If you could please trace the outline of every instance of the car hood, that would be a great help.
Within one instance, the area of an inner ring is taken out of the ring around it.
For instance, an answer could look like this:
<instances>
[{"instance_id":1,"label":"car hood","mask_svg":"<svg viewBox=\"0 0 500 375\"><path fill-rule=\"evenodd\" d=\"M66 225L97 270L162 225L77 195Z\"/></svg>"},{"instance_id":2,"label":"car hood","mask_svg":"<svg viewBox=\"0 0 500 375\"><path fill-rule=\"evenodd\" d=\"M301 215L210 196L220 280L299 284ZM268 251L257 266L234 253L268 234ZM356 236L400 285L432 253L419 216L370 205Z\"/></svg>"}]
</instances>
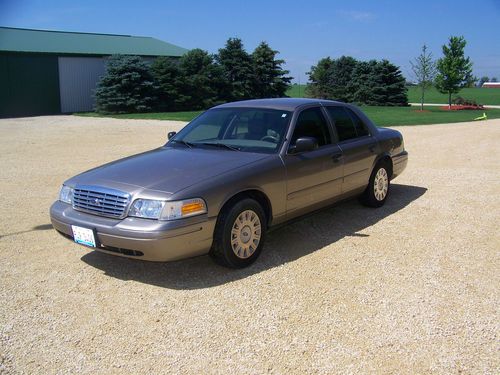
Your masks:
<instances>
[{"instance_id":1,"label":"car hood","mask_svg":"<svg viewBox=\"0 0 500 375\"><path fill-rule=\"evenodd\" d=\"M216 149L184 148L163 147L154 150L115 161L88 171L72 178L64 183L71 186L78 185L97 185L121 190L131 194L135 194L146 189L166 194L171 194L208 179L262 159L270 155Z\"/></svg>"}]
</instances>

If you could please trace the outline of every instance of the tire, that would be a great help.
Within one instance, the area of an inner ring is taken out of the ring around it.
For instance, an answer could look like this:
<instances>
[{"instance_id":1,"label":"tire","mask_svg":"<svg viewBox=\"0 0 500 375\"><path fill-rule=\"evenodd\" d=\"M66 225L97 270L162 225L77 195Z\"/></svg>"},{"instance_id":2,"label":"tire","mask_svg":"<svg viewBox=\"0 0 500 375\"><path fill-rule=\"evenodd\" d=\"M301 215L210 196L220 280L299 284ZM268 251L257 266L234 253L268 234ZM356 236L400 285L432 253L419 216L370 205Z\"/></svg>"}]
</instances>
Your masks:
<instances>
[{"instance_id":1,"label":"tire","mask_svg":"<svg viewBox=\"0 0 500 375\"><path fill-rule=\"evenodd\" d=\"M266 216L262 207L256 200L246 198L236 202L222 211L219 216L214 235L214 241L210 253L212 257L218 264L232 268L243 268L249 266L257 259L261 252L265 241L266 233Z\"/></svg>"},{"instance_id":2,"label":"tire","mask_svg":"<svg viewBox=\"0 0 500 375\"><path fill-rule=\"evenodd\" d=\"M371 174L368 185L361 198L362 203L367 206L376 208L383 206L386 201L390 191L390 167L388 161L382 161L377 163Z\"/></svg>"}]
</instances>

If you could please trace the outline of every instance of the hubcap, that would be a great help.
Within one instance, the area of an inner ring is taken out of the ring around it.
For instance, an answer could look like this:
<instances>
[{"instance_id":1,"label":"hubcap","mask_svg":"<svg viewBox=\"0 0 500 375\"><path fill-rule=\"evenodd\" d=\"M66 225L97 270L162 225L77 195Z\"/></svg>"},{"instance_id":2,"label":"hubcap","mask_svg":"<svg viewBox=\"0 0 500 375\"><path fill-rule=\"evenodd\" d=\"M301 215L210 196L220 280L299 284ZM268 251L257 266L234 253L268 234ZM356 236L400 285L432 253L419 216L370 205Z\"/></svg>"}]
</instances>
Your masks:
<instances>
[{"instance_id":1,"label":"hubcap","mask_svg":"<svg viewBox=\"0 0 500 375\"><path fill-rule=\"evenodd\" d=\"M234 253L238 258L245 259L251 256L257 250L261 236L261 223L257 214L251 210L245 210L236 218L231 231L231 246Z\"/></svg>"},{"instance_id":2,"label":"hubcap","mask_svg":"<svg viewBox=\"0 0 500 375\"><path fill-rule=\"evenodd\" d=\"M381 201L386 197L388 190L389 182L387 172L384 168L380 168L377 172L375 176L374 183L374 194L375 198L379 201Z\"/></svg>"}]
</instances>

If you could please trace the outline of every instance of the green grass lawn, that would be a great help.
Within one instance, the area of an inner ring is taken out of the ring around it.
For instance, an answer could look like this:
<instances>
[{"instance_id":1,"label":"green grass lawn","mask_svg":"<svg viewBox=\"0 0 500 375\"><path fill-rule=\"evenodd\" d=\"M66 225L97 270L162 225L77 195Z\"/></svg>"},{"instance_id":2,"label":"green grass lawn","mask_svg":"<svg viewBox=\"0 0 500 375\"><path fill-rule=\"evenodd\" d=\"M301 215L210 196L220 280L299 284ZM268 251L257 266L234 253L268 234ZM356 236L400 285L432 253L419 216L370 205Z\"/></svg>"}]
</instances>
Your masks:
<instances>
[{"instance_id":1,"label":"green grass lawn","mask_svg":"<svg viewBox=\"0 0 500 375\"><path fill-rule=\"evenodd\" d=\"M451 96L453 97L460 96L466 99L476 100L479 104L488 105L500 105L500 89L494 88L464 88L458 94ZM425 103L447 103L448 98L446 94L439 93L434 87L430 89L426 90L425 99ZM286 93L287 96L292 97L305 97L305 91L306 85L292 85L290 89ZM408 93L408 98L410 103L419 103L421 94L420 88L414 86L409 88Z\"/></svg>"},{"instance_id":2,"label":"green grass lawn","mask_svg":"<svg viewBox=\"0 0 500 375\"><path fill-rule=\"evenodd\" d=\"M500 105L500 89L496 88L464 88L457 94L452 95L452 97L461 96L462 98L474 100L479 104L488 105ZM432 88L425 91L425 103L447 103L448 99L447 94L441 94L434 88ZM414 86L409 88L408 93L408 98L410 103L419 103L420 101L421 91L419 87Z\"/></svg>"},{"instance_id":3,"label":"green grass lawn","mask_svg":"<svg viewBox=\"0 0 500 375\"><path fill-rule=\"evenodd\" d=\"M481 116L486 113L489 119L494 118L500 118L500 109L474 110L450 111L444 111L437 107L424 107L424 112L420 112L417 107L386 107L364 106L360 107L364 112L373 122L379 126L392 126L415 125L435 124L461 122L471 121L475 118Z\"/></svg>"},{"instance_id":4,"label":"green grass lawn","mask_svg":"<svg viewBox=\"0 0 500 375\"><path fill-rule=\"evenodd\" d=\"M437 107L425 107L425 111L421 112L415 107L386 107L364 106L361 108L373 122L380 126L394 126L413 125L432 124L447 123L471 121L475 118L480 116L485 112L489 118L500 118L500 109L490 109L482 111L471 110L457 111L444 111ZM121 119L146 119L163 120L190 121L202 112L199 111L192 111L188 112L143 113L103 116L92 112L75 114L79 116L98 117L111 117Z\"/></svg>"},{"instance_id":5,"label":"green grass lawn","mask_svg":"<svg viewBox=\"0 0 500 375\"><path fill-rule=\"evenodd\" d=\"M204 111L186 111L184 112L170 112L148 113L117 114L115 115L103 115L93 112L75 113L74 115L86 117L106 117L122 119L137 119L160 120L183 121L188 122Z\"/></svg>"},{"instance_id":6,"label":"green grass lawn","mask_svg":"<svg viewBox=\"0 0 500 375\"><path fill-rule=\"evenodd\" d=\"M306 85L293 84L288 90L287 89L286 95L293 98L301 98L305 97L305 91Z\"/></svg>"}]
</instances>

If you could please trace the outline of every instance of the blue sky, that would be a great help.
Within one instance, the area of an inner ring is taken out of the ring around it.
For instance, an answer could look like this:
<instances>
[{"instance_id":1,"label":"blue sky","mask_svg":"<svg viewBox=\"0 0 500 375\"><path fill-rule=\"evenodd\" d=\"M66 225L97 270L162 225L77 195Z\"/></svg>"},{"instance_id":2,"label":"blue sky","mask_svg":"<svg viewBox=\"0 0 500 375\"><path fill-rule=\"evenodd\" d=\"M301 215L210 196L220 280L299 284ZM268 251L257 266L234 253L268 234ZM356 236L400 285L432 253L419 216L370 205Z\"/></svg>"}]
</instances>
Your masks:
<instances>
[{"instance_id":1,"label":"blue sky","mask_svg":"<svg viewBox=\"0 0 500 375\"><path fill-rule=\"evenodd\" d=\"M312 1L235 0L207 1L196 0L186 1L175 0L153 1L123 1L13 0L0 0L0 26L151 36L187 48L201 48L213 53L223 46L228 37L240 37L250 53L263 39L281 53L280 57L287 61L287 66L295 80L303 83L307 80L306 72L322 57L348 55L361 59L387 59L401 67L405 76L411 78L410 60L420 53L421 46L426 43L436 59L441 56L441 47L451 35L463 35L468 42L466 53L474 63L474 74L479 77L485 75L500 78L500 0L453 0L385 1L381 0L335 1L318 0Z\"/></svg>"}]
</instances>

